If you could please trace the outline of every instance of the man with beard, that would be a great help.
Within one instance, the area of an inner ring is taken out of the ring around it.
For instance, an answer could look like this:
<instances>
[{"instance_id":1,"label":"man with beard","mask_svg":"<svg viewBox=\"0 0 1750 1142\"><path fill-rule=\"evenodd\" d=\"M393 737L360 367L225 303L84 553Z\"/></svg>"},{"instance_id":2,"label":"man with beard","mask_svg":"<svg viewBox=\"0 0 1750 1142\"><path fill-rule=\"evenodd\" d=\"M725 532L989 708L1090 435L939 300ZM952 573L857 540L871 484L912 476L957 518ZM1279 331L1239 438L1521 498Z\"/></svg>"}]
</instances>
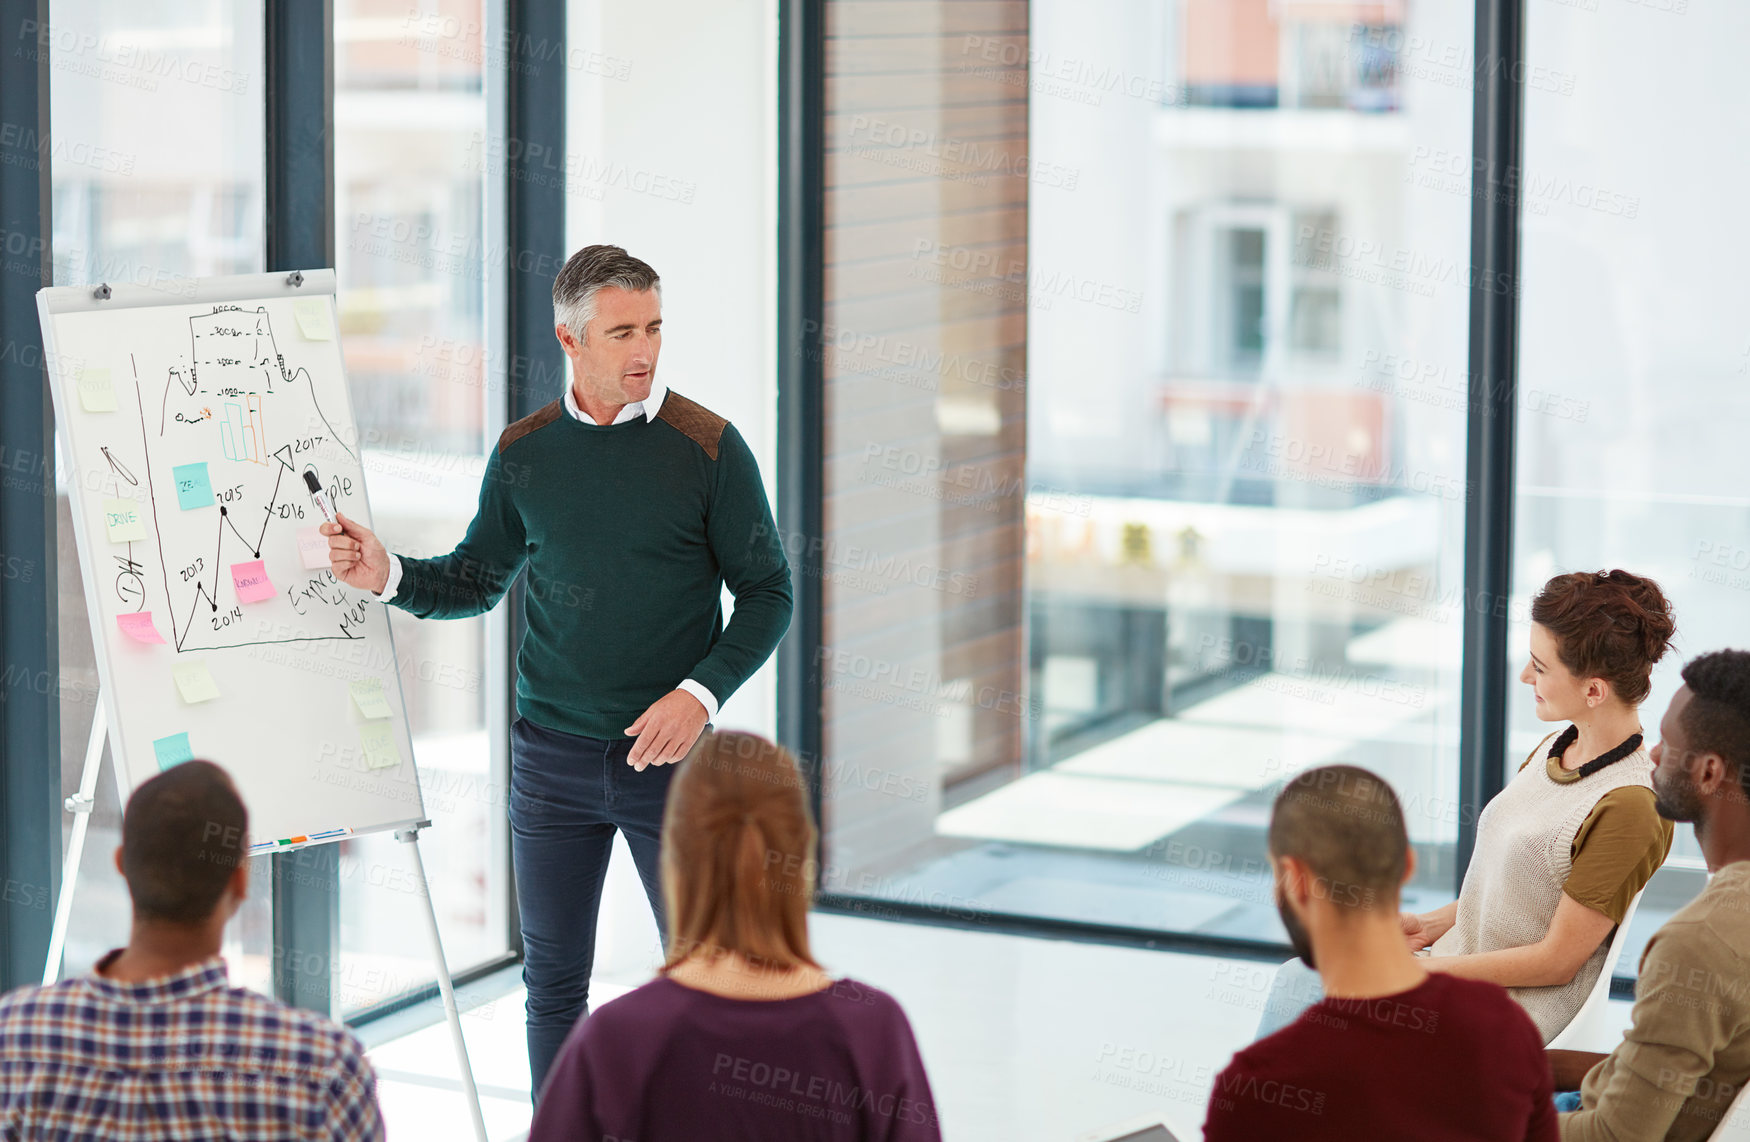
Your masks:
<instances>
[{"instance_id":1,"label":"man with beard","mask_svg":"<svg viewBox=\"0 0 1750 1142\"><path fill-rule=\"evenodd\" d=\"M1652 936L1642 956L1630 1029L1612 1055L1567 1051L1548 1052L1560 1094L1560 1125L1563 1142L1597 1139L1696 1142L1710 1137L1750 1073L1750 775L1750 651L1726 650L1698 656L1681 671L1683 681L1660 722L1660 743L1652 752L1656 808L1668 820L1692 823L1711 877L1705 889Z\"/></svg>"},{"instance_id":2,"label":"man with beard","mask_svg":"<svg viewBox=\"0 0 1750 1142\"><path fill-rule=\"evenodd\" d=\"M1398 915L1400 891L1415 869L1401 807L1389 784L1365 769L1341 765L1312 769L1291 779L1276 799L1267 837L1278 907L1295 951L1321 978L1325 997L1285 1028L1240 1051L1215 1083L1204 1130L1206 1142L1277 1138L1308 1142L1347 1142L1369 1138L1448 1142L1489 1140L1555 1142L1557 1129L1550 1073L1534 1023L1499 985L1425 971L1409 949Z\"/></svg>"}]
</instances>

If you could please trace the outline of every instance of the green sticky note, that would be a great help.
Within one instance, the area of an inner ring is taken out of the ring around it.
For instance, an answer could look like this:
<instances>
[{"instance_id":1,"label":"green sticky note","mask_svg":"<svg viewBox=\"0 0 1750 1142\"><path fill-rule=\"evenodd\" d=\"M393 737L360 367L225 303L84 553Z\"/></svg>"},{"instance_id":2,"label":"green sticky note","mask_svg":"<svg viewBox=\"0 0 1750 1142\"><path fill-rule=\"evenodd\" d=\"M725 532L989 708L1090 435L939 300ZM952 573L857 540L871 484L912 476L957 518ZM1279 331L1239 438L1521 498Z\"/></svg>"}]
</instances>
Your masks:
<instances>
[{"instance_id":1,"label":"green sticky note","mask_svg":"<svg viewBox=\"0 0 1750 1142\"><path fill-rule=\"evenodd\" d=\"M392 716L392 710L388 704L381 680L376 677L350 683L349 687L353 700L366 718L371 719L388 718Z\"/></svg>"},{"instance_id":2,"label":"green sticky note","mask_svg":"<svg viewBox=\"0 0 1750 1142\"><path fill-rule=\"evenodd\" d=\"M366 767L372 769L398 766L401 761L395 734L395 723L388 721L370 721L359 726L359 734Z\"/></svg>"},{"instance_id":3,"label":"green sticky note","mask_svg":"<svg viewBox=\"0 0 1750 1142\"><path fill-rule=\"evenodd\" d=\"M161 772L181 763L193 760L194 756L187 731L156 739L153 743L158 767Z\"/></svg>"},{"instance_id":4,"label":"green sticky note","mask_svg":"<svg viewBox=\"0 0 1750 1142\"><path fill-rule=\"evenodd\" d=\"M87 412L114 412L118 407L109 369L82 369L78 371L76 383L81 405Z\"/></svg>"},{"instance_id":5,"label":"green sticky note","mask_svg":"<svg viewBox=\"0 0 1750 1142\"><path fill-rule=\"evenodd\" d=\"M204 659L176 661L172 666L173 679L184 702L190 704L202 702L220 697L220 692Z\"/></svg>"},{"instance_id":6,"label":"green sticky note","mask_svg":"<svg viewBox=\"0 0 1750 1142\"><path fill-rule=\"evenodd\" d=\"M109 541L115 543L123 543L133 541L144 541L148 536L137 501L128 499L104 498L103 506Z\"/></svg>"},{"instance_id":7,"label":"green sticky note","mask_svg":"<svg viewBox=\"0 0 1750 1142\"><path fill-rule=\"evenodd\" d=\"M330 318L329 304L326 298L308 298L294 300L294 316L305 340L324 341L332 340L332 326Z\"/></svg>"},{"instance_id":8,"label":"green sticky note","mask_svg":"<svg viewBox=\"0 0 1750 1142\"><path fill-rule=\"evenodd\" d=\"M173 467L173 478L180 508L184 510L196 509L212 505L215 501L206 462L197 462Z\"/></svg>"}]
</instances>

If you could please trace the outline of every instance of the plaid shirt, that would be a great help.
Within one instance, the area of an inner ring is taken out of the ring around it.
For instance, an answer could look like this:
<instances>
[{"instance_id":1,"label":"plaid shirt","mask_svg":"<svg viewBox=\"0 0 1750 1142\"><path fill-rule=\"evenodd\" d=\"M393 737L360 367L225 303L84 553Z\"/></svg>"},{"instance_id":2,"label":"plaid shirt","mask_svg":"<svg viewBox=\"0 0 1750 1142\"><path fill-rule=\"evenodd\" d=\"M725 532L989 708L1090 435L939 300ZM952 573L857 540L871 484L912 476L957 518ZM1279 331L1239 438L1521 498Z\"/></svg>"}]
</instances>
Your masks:
<instances>
[{"instance_id":1,"label":"plaid shirt","mask_svg":"<svg viewBox=\"0 0 1750 1142\"><path fill-rule=\"evenodd\" d=\"M310 1140L380 1140L384 1136L376 1099L375 1076L357 1039L343 1027L314 1013L292 1008L246 989L230 987L223 958L214 956L168 976L130 984L93 974L44 988L20 989L0 997L0 1140L138 1142L175 1139L181 1142L286 1142ZM120 954L115 950L97 964L99 973Z\"/></svg>"}]
</instances>

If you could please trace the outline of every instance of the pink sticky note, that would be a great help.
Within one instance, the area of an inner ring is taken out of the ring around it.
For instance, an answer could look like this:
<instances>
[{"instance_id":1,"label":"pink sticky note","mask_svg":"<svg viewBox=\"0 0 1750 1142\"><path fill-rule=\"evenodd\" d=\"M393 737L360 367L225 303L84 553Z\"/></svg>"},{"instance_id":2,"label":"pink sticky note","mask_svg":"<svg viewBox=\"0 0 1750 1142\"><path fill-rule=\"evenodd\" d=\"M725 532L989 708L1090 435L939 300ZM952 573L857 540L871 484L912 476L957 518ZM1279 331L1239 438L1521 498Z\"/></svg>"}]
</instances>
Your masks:
<instances>
[{"instance_id":1,"label":"pink sticky note","mask_svg":"<svg viewBox=\"0 0 1750 1142\"><path fill-rule=\"evenodd\" d=\"M325 569L331 567L329 538L321 534L317 526L311 526L297 530L296 537L301 561L304 569Z\"/></svg>"},{"instance_id":2,"label":"pink sticky note","mask_svg":"<svg viewBox=\"0 0 1750 1142\"><path fill-rule=\"evenodd\" d=\"M164 640L156 629L151 612L119 613L117 620L120 629L132 638L142 643L155 644L165 644Z\"/></svg>"},{"instance_id":3,"label":"pink sticky note","mask_svg":"<svg viewBox=\"0 0 1750 1142\"><path fill-rule=\"evenodd\" d=\"M231 564L231 571L239 600L243 602L258 602L273 598L277 591L269 579L262 559L247 562Z\"/></svg>"}]
</instances>

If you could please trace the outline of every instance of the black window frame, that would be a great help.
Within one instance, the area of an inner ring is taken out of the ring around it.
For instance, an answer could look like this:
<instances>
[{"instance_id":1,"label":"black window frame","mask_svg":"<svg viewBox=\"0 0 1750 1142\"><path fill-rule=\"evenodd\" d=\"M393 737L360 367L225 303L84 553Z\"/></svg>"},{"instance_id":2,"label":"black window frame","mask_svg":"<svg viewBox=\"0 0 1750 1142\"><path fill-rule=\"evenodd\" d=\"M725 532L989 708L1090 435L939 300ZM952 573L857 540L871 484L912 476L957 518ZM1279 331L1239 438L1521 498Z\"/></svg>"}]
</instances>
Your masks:
<instances>
[{"instance_id":1,"label":"black window frame","mask_svg":"<svg viewBox=\"0 0 1750 1142\"><path fill-rule=\"evenodd\" d=\"M0 123L17 126L1 133L0 236L0 456L31 469L0 485L0 550L30 560L33 574L0 580L0 643L10 678L47 680L0 689L0 904L0 992L41 980L60 883L61 832L67 820L61 794L59 690L53 416L34 295L52 282L50 52L38 48L38 32L51 26L51 0L0 0L0 42L13 64L0 70ZM550 296L564 225L564 185L529 168L528 155L564 154L566 58L542 47L566 42L565 5L536 0L485 0L489 83L504 85L488 94L491 129L531 145L507 149L503 169L487 168L501 183L503 212L488 214L487 248L536 251L540 256L497 259L489 270L487 328L503 333L503 364L489 363L488 392L503 394L505 419L514 421L550 398L551 377L541 373L552 347ZM270 271L334 264L334 0L262 0L264 52L264 268ZM339 848L326 844L272 857L274 994L287 1002L337 1017L334 982L339 950ZM457 987L522 960L513 884L503 921L509 952L454 974ZM436 982L390 996L347 1021L360 1026L436 996ZM524 622L519 588L497 656L505 663L507 708L514 693L514 654ZM507 725L513 708L493 713Z\"/></svg>"}]
</instances>

